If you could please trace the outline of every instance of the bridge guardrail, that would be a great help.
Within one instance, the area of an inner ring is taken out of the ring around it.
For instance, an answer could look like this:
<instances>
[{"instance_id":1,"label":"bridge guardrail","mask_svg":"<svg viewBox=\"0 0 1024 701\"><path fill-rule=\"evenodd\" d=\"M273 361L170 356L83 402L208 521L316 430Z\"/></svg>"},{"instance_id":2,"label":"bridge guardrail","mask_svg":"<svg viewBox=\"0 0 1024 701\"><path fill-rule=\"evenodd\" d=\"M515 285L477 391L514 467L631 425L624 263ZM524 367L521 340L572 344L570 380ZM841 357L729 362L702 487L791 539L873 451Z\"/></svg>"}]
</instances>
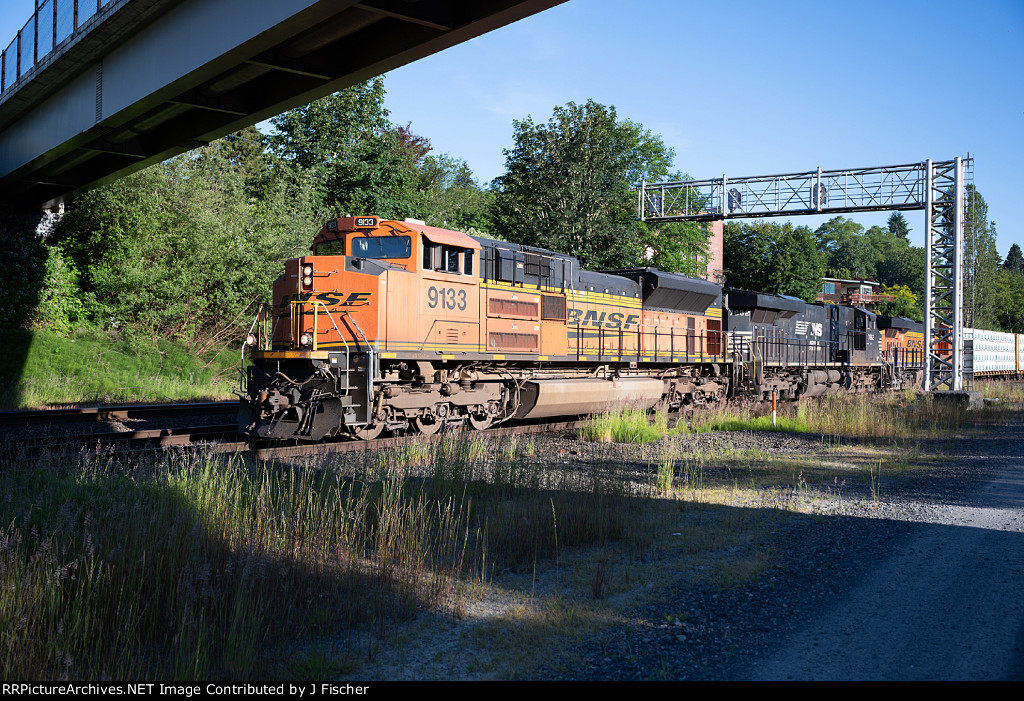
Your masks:
<instances>
[{"instance_id":1,"label":"bridge guardrail","mask_svg":"<svg viewBox=\"0 0 1024 701\"><path fill-rule=\"evenodd\" d=\"M0 56L0 94L12 89L31 68L57 48L61 43L73 34L104 7L110 4L115 0L45 0L39 3L33 14Z\"/></svg>"}]
</instances>

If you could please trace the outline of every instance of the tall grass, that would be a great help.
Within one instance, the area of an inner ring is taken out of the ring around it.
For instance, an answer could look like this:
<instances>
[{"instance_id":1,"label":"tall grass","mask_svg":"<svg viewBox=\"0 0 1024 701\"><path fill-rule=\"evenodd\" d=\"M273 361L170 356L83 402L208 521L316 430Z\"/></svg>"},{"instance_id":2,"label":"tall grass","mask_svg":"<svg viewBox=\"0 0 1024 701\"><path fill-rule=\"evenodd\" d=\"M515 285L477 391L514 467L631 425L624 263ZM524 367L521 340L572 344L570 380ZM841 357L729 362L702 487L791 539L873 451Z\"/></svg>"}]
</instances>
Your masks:
<instances>
[{"instance_id":1,"label":"tall grass","mask_svg":"<svg viewBox=\"0 0 1024 701\"><path fill-rule=\"evenodd\" d=\"M996 399L1002 402L1014 404L1020 404L1024 403L1024 382L1016 381L992 380L980 379L975 382L975 389L983 394L984 397Z\"/></svg>"},{"instance_id":2,"label":"tall grass","mask_svg":"<svg viewBox=\"0 0 1024 701\"><path fill-rule=\"evenodd\" d=\"M550 472L529 461L523 446L488 445L456 437L414 453L416 465L395 453L367 453L364 473L358 478L335 473L327 462L299 467L259 464L195 452L142 463L89 459L32 466L9 462L0 467L0 674L4 679L149 678L248 678L270 674L266 662L281 644L304 635L388 635L392 625L424 608L448 607L456 613L458 582L483 578L494 568L525 569L564 546L651 537L635 523L644 519L637 488L616 468L574 473Z\"/></svg>"},{"instance_id":3,"label":"tall grass","mask_svg":"<svg viewBox=\"0 0 1024 701\"><path fill-rule=\"evenodd\" d=\"M840 394L808 399L795 403L780 404L777 419L774 425L767 404L733 403L694 410L673 429L668 429L666 416L629 409L615 410L591 417L578 433L585 440L627 443L651 443L670 435L716 431L768 431L814 433L835 437L912 440L922 438L948 436L979 420L1002 420L1013 407L1024 403L1024 385L1018 382L980 382L978 388L985 396L999 398L1000 404L973 413L956 404L933 401L932 395L912 390L887 394Z\"/></svg>"},{"instance_id":4,"label":"tall grass","mask_svg":"<svg viewBox=\"0 0 1024 701\"><path fill-rule=\"evenodd\" d=\"M579 430L579 436L585 440L605 442L632 443L650 443L660 440L668 432L667 417L664 413L650 414L643 409L623 408L602 413L589 418Z\"/></svg>"}]
</instances>

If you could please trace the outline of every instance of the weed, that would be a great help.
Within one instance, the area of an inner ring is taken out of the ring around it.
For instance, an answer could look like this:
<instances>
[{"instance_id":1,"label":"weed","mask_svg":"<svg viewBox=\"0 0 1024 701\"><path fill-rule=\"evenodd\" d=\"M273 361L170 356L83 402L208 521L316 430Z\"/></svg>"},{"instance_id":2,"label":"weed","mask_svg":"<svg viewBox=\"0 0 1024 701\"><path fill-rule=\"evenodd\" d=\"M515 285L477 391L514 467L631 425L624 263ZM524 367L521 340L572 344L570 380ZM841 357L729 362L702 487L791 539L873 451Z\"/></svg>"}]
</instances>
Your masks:
<instances>
[{"instance_id":1,"label":"weed","mask_svg":"<svg viewBox=\"0 0 1024 701\"><path fill-rule=\"evenodd\" d=\"M664 493L672 492L676 462L670 458L663 458L658 466L656 481L656 487L659 492Z\"/></svg>"},{"instance_id":2,"label":"weed","mask_svg":"<svg viewBox=\"0 0 1024 701\"><path fill-rule=\"evenodd\" d=\"M653 443L664 437L668 431L666 414L658 413L651 415L642 410L626 408L607 412L590 418L579 430L581 439L602 442L635 443Z\"/></svg>"},{"instance_id":3,"label":"weed","mask_svg":"<svg viewBox=\"0 0 1024 701\"><path fill-rule=\"evenodd\" d=\"M591 594L594 599L602 599L605 593L606 565L604 559L598 559L591 587Z\"/></svg>"}]
</instances>

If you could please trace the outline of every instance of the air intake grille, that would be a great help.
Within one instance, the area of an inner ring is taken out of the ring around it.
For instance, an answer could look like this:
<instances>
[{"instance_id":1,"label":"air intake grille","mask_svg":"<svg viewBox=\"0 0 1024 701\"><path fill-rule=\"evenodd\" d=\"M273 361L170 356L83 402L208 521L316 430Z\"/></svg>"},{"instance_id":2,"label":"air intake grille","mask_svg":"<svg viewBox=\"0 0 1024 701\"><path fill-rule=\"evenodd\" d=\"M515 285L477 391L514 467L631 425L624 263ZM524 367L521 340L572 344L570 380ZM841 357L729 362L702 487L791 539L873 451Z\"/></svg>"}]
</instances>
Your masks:
<instances>
[{"instance_id":1,"label":"air intake grille","mask_svg":"<svg viewBox=\"0 0 1024 701\"><path fill-rule=\"evenodd\" d=\"M489 335L489 350L536 350L538 347L538 335L534 334L528 334L501 332L491 332Z\"/></svg>"},{"instance_id":2,"label":"air intake grille","mask_svg":"<svg viewBox=\"0 0 1024 701\"><path fill-rule=\"evenodd\" d=\"M564 297L544 295L542 298L542 320L551 320L564 321L566 316L566 301Z\"/></svg>"},{"instance_id":3,"label":"air intake grille","mask_svg":"<svg viewBox=\"0 0 1024 701\"><path fill-rule=\"evenodd\" d=\"M536 318L538 311L538 306L536 302L496 298L490 298L488 308L489 314L496 316L500 315L529 318Z\"/></svg>"}]
</instances>

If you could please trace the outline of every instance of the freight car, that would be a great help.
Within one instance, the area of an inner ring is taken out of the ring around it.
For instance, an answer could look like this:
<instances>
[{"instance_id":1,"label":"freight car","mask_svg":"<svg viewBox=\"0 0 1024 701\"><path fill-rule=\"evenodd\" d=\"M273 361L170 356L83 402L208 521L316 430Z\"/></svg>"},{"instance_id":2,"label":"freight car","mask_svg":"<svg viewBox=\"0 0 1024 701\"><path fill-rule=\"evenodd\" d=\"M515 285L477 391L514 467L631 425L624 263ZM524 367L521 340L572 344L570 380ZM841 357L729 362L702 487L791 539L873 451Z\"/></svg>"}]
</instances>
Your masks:
<instances>
[{"instance_id":1,"label":"freight car","mask_svg":"<svg viewBox=\"0 0 1024 701\"><path fill-rule=\"evenodd\" d=\"M1022 369L1022 356L1024 356L1024 334L1016 334L976 329L965 329L965 339L969 354L971 366L968 370L976 377L1021 377Z\"/></svg>"},{"instance_id":2,"label":"freight car","mask_svg":"<svg viewBox=\"0 0 1024 701\"><path fill-rule=\"evenodd\" d=\"M647 268L588 272L576 257L428 226L417 220L392 221L362 216L330 219L315 238L310 255L286 261L283 275L274 282L272 303L261 308L244 343L239 431L252 437L314 441L337 434L370 440L388 429L431 434L446 426L465 425L480 429L509 420L590 413L626 403L643 408L697 406L737 397L765 398L774 391L784 398L906 387L920 382L923 358L922 325L904 319L880 317L864 309L805 303L796 298L725 288L707 281Z\"/></svg>"}]
</instances>

